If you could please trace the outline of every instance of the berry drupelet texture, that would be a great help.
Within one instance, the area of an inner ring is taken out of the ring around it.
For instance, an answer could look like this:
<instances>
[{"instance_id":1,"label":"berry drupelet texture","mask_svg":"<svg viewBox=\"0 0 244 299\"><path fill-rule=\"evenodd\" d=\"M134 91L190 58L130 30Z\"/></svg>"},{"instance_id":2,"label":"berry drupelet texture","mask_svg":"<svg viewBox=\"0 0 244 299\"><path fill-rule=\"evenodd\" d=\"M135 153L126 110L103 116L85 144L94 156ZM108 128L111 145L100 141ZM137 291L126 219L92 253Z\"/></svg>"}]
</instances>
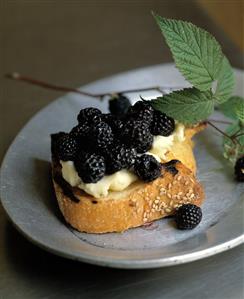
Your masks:
<instances>
[{"instance_id":1,"label":"berry drupelet texture","mask_svg":"<svg viewBox=\"0 0 244 299\"><path fill-rule=\"evenodd\" d=\"M58 140L56 148L57 150L57 155L60 160L67 161L74 161L76 154L78 150L79 145L77 139L73 136L69 134L64 134L66 135L61 136Z\"/></svg>"},{"instance_id":2,"label":"berry drupelet texture","mask_svg":"<svg viewBox=\"0 0 244 299\"><path fill-rule=\"evenodd\" d=\"M97 148L95 149L99 152L102 151L106 151L110 146L113 142L114 138L114 135L111 128L107 123L103 122L98 122L92 126L89 132L88 140L90 148Z\"/></svg>"},{"instance_id":3,"label":"berry drupelet texture","mask_svg":"<svg viewBox=\"0 0 244 299\"><path fill-rule=\"evenodd\" d=\"M201 221L202 217L202 213L201 208L195 205L191 204L185 204L181 206L176 212L175 218L177 226L178 229L187 230L189 230L195 228Z\"/></svg>"},{"instance_id":4,"label":"berry drupelet texture","mask_svg":"<svg viewBox=\"0 0 244 299\"><path fill-rule=\"evenodd\" d=\"M175 123L174 119L159 111L155 110L153 116L153 120L151 124L150 129L151 133L156 136L157 135L168 136L172 134L175 128Z\"/></svg>"},{"instance_id":5,"label":"berry drupelet texture","mask_svg":"<svg viewBox=\"0 0 244 299\"><path fill-rule=\"evenodd\" d=\"M150 132L149 128L147 124L141 121L134 120L130 120L123 126L122 139L124 143L136 149L138 153L144 153L149 150L151 149L153 142L153 136Z\"/></svg>"},{"instance_id":6,"label":"berry drupelet texture","mask_svg":"<svg viewBox=\"0 0 244 299\"><path fill-rule=\"evenodd\" d=\"M105 174L105 162L104 157L100 156L101 155L87 153L83 153L77 157L74 162L75 167L78 174L84 183L95 183L102 179Z\"/></svg>"},{"instance_id":7,"label":"berry drupelet texture","mask_svg":"<svg viewBox=\"0 0 244 299\"><path fill-rule=\"evenodd\" d=\"M109 109L111 113L112 114L118 117L122 116L126 114L128 110L131 105L131 104L128 98L125 96L121 94L118 94L118 96L110 99L109 102Z\"/></svg>"},{"instance_id":8,"label":"berry drupelet texture","mask_svg":"<svg viewBox=\"0 0 244 299\"><path fill-rule=\"evenodd\" d=\"M153 108L149 102L145 101L137 101L128 111L128 116L132 117L133 119L141 121L148 125L150 125L153 120L154 109Z\"/></svg>"},{"instance_id":9,"label":"berry drupelet texture","mask_svg":"<svg viewBox=\"0 0 244 299\"><path fill-rule=\"evenodd\" d=\"M235 174L236 180L240 182L244 182L244 156L242 157L241 157L236 161L235 166Z\"/></svg>"},{"instance_id":10,"label":"berry drupelet texture","mask_svg":"<svg viewBox=\"0 0 244 299\"><path fill-rule=\"evenodd\" d=\"M138 157L137 158L135 162L134 169L136 175L141 179L146 182L150 182L161 176L161 165L152 155L144 154L142 156Z\"/></svg>"},{"instance_id":11,"label":"berry drupelet texture","mask_svg":"<svg viewBox=\"0 0 244 299\"><path fill-rule=\"evenodd\" d=\"M108 174L112 174L122 169L128 169L133 166L137 154L135 149L133 148L128 148L123 145L118 145L116 146L111 148L106 155L106 173Z\"/></svg>"},{"instance_id":12,"label":"berry drupelet texture","mask_svg":"<svg viewBox=\"0 0 244 299\"><path fill-rule=\"evenodd\" d=\"M86 122L90 123L94 122L98 120L99 121L102 114L102 113L99 109L91 107L90 108L86 108L81 110L80 111L77 117L78 122L81 123Z\"/></svg>"}]
</instances>

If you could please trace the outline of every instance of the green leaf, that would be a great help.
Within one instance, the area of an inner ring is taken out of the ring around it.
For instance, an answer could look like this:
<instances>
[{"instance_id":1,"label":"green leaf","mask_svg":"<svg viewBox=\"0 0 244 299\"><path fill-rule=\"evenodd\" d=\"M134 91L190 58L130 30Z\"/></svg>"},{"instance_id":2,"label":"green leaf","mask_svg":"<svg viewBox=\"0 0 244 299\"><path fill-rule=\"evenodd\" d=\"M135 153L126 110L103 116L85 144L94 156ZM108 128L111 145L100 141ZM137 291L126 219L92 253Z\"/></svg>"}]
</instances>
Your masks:
<instances>
[{"instance_id":1,"label":"green leaf","mask_svg":"<svg viewBox=\"0 0 244 299\"><path fill-rule=\"evenodd\" d=\"M238 142L233 142L231 139L224 136L223 142L224 150L224 157L234 163L238 157L244 155L244 127L242 127L239 121L236 121L236 122L232 124L226 129L226 133L228 136L232 136L235 134L237 135L236 140Z\"/></svg>"},{"instance_id":2,"label":"green leaf","mask_svg":"<svg viewBox=\"0 0 244 299\"><path fill-rule=\"evenodd\" d=\"M220 45L212 35L206 31L188 22L177 20L167 19L154 14L154 17L161 30L161 31L165 38L167 43L171 50L177 67L187 80L191 82L193 86L203 91L210 89L213 81L218 79L219 74L221 70L223 57Z\"/></svg>"},{"instance_id":3,"label":"green leaf","mask_svg":"<svg viewBox=\"0 0 244 299\"><path fill-rule=\"evenodd\" d=\"M234 74L231 66L227 58L225 57L224 57L218 79L217 84L216 90L214 96L216 102L220 104L223 103L228 100L228 98L232 95L234 87Z\"/></svg>"},{"instance_id":4,"label":"green leaf","mask_svg":"<svg viewBox=\"0 0 244 299\"><path fill-rule=\"evenodd\" d=\"M244 100L243 98L240 98L240 100L235 106L235 112L237 116L238 119L243 123L244 123ZM242 99L242 102L241 100Z\"/></svg>"},{"instance_id":5,"label":"green leaf","mask_svg":"<svg viewBox=\"0 0 244 299\"><path fill-rule=\"evenodd\" d=\"M232 96L229 100L218 106L221 111L222 111L224 115L232 119L237 120L238 118L238 113L239 115L239 119L241 120L243 112L244 99L242 97L236 96Z\"/></svg>"},{"instance_id":6,"label":"green leaf","mask_svg":"<svg viewBox=\"0 0 244 299\"><path fill-rule=\"evenodd\" d=\"M175 91L171 93L158 98L154 100L152 100L152 104L154 108L169 115L170 116L179 121L186 124L193 124L206 119L213 111L214 107L214 103L211 91L202 92L195 88L186 88L186 89Z\"/></svg>"}]
</instances>

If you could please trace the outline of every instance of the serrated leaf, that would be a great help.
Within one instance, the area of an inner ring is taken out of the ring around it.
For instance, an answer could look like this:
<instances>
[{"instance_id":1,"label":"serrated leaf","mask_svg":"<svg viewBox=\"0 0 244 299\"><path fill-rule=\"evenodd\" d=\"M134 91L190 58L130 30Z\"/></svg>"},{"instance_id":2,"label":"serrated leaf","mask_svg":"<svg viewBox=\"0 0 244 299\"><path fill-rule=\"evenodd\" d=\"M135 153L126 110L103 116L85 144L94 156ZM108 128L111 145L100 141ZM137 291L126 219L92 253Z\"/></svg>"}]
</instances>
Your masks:
<instances>
[{"instance_id":1,"label":"serrated leaf","mask_svg":"<svg viewBox=\"0 0 244 299\"><path fill-rule=\"evenodd\" d=\"M167 19L154 14L154 17L161 30L172 53L177 67L187 80L191 82L193 86L203 91L210 89L213 81L218 79L222 64L223 56L220 45L212 35L206 31L188 22L177 20Z\"/></svg>"},{"instance_id":2,"label":"serrated leaf","mask_svg":"<svg viewBox=\"0 0 244 299\"><path fill-rule=\"evenodd\" d=\"M241 113L242 115L243 108L240 107L244 105L244 100L242 97L236 96L232 96L229 100L218 106L224 115L232 119L237 120L238 118L237 111L239 108L239 118L241 117L242 119Z\"/></svg>"},{"instance_id":3,"label":"serrated leaf","mask_svg":"<svg viewBox=\"0 0 244 299\"><path fill-rule=\"evenodd\" d=\"M217 103L221 104L228 100L228 98L232 95L234 88L234 74L231 66L227 58L225 57L224 56L217 83L216 91L215 92L214 97Z\"/></svg>"},{"instance_id":4,"label":"serrated leaf","mask_svg":"<svg viewBox=\"0 0 244 299\"><path fill-rule=\"evenodd\" d=\"M236 138L237 142L233 142L231 139L224 136L223 140L224 152L224 157L231 161L231 162L235 162L238 157L244 155L244 128L240 126L240 122L236 120L236 122L227 127L226 131L225 133L229 136L233 136L235 133L237 136Z\"/></svg>"},{"instance_id":5,"label":"serrated leaf","mask_svg":"<svg viewBox=\"0 0 244 299\"><path fill-rule=\"evenodd\" d=\"M172 117L180 122L187 124L193 124L201 121L206 119L213 111L214 107L214 103L211 91L202 92L195 88L186 88L186 89L175 91L171 93L158 98L154 100L152 100L152 104L154 108L163 112Z\"/></svg>"},{"instance_id":6,"label":"serrated leaf","mask_svg":"<svg viewBox=\"0 0 244 299\"><path fill-rule=\"evenodd\" d=\"M243 123L244 121L244 100L243 98L241 102L241 99L235 106L235 112L238 119Z\"/></svg>"}]
</instances>

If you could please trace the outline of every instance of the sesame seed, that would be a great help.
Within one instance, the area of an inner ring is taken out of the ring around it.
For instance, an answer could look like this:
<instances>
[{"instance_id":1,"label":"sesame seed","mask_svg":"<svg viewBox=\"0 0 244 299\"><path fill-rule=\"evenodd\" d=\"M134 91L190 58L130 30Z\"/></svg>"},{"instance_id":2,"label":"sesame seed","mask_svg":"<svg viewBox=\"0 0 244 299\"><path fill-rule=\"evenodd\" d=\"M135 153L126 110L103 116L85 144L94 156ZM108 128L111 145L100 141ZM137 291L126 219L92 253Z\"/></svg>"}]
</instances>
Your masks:
<instances>
[{"instance_id":1,"label":"sesame seed","mask_svg":"<svg viewBox=\"0 0 244 299\"><path fill-rule=\"evenodd\" d=\"M172 199L170 202L170 206L173 206L173 202L174 203Z\"/></svg>"},{"instance_id":2,"label":"sesame seed","mask_svg":"<svg viewBox=\"0 0 244 299\"><path fill-rule=\"evenodd\" d=\"M189 181L186 181L185 183L186 187L189 183Z\"/></svg>"},{"instance_id":3,"label":"sesame seed","mask_svg":"<svg viewBox=\"0 0 244 299\"><path fill-rule=\"evenodd\" d=\"M177 181L174 180L173 183L173 185L177 184Z\"/></svg>"},{"instance_id":4,"label":"sesame seed","mask_svg":"<svg viewBox=\"0 0 244 299\"><path fill-rule=\"evenodd\" d=\"M180 195L177 195L177 199L180 200L181 199Z\"/></svg>"},{"instance_id":5,"label":"sesame seed","mask_svg":"<svg viewBox=\"0 0 244 299\"><path fill-rule=\"evenodd\" d=\"M182 177L180 174L177 178L178 182L179 181L183 178Z\"/></svg>"},{"instance_id":6,"label":"sesame seed","mask_svg":"<svg viewBox=\"0 0 244 299\"><path fill-rule=\"evenodd\" d=\"M144 212L143 217L145 218L147 214L148 213Z\"/></svg>"},{"instance_id":7,"label":"sesame seed","mask_svg":"<svg viewBox=\"0 0 244 299\"><path fill-rule=\"evenodd\" d=\"M179 196L183 194L183 192L181 190L178 194Z\"/></svg>"},{"instance_id":8,"label":"sesame seed","mask_svg":"<svg viewBox=\"0 0 244 299\"><path fill-rule=\"evenodd\" d=\"M191 194L190 198L194 198L195 196L195 194Z\"/></svg>"},{"instance_id":9,"label":"sesame seed","mask_svg":"<svg viewBox=\"0 0 244 299\"><path fill-rule=\"evenodd\" d=\"M170 198L172 198L172 195L169 193L167 193L167 196Z\"/></svg>"},{"instance_id":10,"label":"sesame seed","mask_svg":"<svg viewBox=\"0 0 244 299\"><path fill-rule=\"evenodd\" d=\"M147 222L148 218L147 219L146 217L142 219L144 220L142 221Z\"/></svg>"},{"instance_id":11,"label":"sesame seed","mask_svg":"<svg viewBox=\"0 0 244 299\"><path fill-rule=\"evenodd\" d=\"M165 193L166 192L165 188L160 188L160 192Z\"/></svg>"},{"instance_id":12,"label":"sesame seed","mask_svg":"<svg viewBox=\"0 0 244 299\"><path fill-rule=\"evenodd\" d=\"M165 210L168 214L169 213L172 211L170 208L166 208Z\"/></svg>"},{"instance_id":13,"label":"sesame seed","mask_svg":"<svg viewBox=\"0 0 244 299\"><path fill-rule=\"evenodd\" d=\"M187 200L187 197L185 196L184 195L183 200Z\"/></svg>"},{"instance_id":14,"label":"sesame seed","mask_svg":"<svg viewBox=\"0 0 244 299\"><path fill-rule=\"evenodd\" d=\"M153 204L152 207L155 208L156 206L156 204Z\"/></svg>"},{"instance_id":15,"label":"sesame seed","mask_svg":"<svg viewBox=\"0 0 244 299\"><path fill-rule=\"evenodd\" d=\"M159 201L160 197L156 197L158 198L154 201L155 204L159 203Z\"/></svg>"},{"instance_id":16,"label":"sesame seed","mask_svg":"<svg viewBox=\"0 0 244 299\"><path fill-rule=\"evenodd\" d=\"M168 185L168 189L169 189L173 186L172 185L170 182Z\"/></svg>"},{"instance_id":17,"label":"sesame seed","mask_svg":"<svg viewBox=\"0 0 244 299\"><path fill-rule=\"evenodd\" d=\"M177 208L180 206L177 204L176 204L172 207Z\"/></svg>"}]
</instances>

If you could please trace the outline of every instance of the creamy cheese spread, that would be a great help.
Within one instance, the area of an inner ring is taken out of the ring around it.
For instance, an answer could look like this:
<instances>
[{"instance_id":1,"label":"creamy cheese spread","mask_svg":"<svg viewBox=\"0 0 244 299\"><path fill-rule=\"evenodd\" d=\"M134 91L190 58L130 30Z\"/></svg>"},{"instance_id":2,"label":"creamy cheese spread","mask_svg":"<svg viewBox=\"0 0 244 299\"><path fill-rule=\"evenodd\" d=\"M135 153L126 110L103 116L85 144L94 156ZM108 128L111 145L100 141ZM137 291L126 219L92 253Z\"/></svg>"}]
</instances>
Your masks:
<instances>
[{"instance_id":1,"label":"creamy cheese spread","mask_svg":"<svg viewBox=\"0 0 244 299\"><path fill-rule=\"evenodd\" d=\"M73 187L77 187L83 190L87 193L97 198L103 197L107 196L109 191L121 191L127 188L127 187L138 179L136 175L128 170L123 169L111 175L106 175L100 180L96 183L92 183L86 184L82 181L77 172L72 161L60 161L62 168L62 175L65 180ZM154 136L153 144L151 150L146 154L151 154L159 161L165 161L165 155L173 146L175 142L182 142L185 138L184 133L185 127L181 124L177 124L175 130L171 135L167 137L161 136Z\"/></svg>"}]
</instances>

